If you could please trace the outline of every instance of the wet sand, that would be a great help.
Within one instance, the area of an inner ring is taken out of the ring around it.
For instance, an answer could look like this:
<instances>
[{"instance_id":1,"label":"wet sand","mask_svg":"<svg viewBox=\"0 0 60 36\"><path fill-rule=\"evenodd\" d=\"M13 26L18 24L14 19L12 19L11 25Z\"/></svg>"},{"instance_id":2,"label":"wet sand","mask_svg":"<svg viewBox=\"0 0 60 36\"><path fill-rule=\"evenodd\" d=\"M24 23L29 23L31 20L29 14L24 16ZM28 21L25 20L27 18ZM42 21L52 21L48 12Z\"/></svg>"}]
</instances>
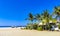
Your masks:
<instances>
[{"instance_id":1,"label":"wet sand","mask_svg":"<svg viewBox=\"0 0 60 36\"><path fill-rule=\"evenodd\" d=\"M0 36L60 36L60 32L55 31L51 32L53 31L42 31L30 30L22 30L19 28L11 28L7 29L0 29Z\"/></svg>"}]
</instances>

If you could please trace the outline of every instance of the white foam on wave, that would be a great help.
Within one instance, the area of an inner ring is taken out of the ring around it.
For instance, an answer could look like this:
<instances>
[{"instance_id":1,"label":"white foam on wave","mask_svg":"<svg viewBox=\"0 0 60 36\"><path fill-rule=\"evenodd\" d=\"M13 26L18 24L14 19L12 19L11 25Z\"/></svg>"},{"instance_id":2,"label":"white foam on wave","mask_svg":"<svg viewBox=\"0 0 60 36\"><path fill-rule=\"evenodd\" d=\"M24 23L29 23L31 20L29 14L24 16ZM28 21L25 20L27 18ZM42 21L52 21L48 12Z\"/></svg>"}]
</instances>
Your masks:
<instances>
[{"instance_id":1,"label":"white foam on wave","mask_svg":"<svg viewBox=\"0 0 60 36\"><path fill-rule=\"evenodd\" d=\"M26 28L24 27L16 27L18 28L14 27L16 28L8 27L4 27L0 28L1 29L17 29Z\"/></svg>"}]
</instances>

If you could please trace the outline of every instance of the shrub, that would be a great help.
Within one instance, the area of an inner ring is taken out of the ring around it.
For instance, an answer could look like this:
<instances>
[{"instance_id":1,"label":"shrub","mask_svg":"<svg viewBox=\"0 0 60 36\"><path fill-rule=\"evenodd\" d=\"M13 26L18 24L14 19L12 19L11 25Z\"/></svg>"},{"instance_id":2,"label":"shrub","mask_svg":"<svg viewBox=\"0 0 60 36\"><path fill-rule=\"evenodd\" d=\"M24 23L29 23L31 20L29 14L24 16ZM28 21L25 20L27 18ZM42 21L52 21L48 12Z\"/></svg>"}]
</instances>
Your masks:
<instances>
[{"instance_id":1,"label":"shrub","mask_svg":"<svg viewBox=\"0 0 60 36\"><path fill-rule=\"evenodd\" d=\"M33 29L37 30L38 26L38 24L33 24Z\"/></svg>"},{"instance_id":2,"label":"shrub","mask_svg":"<svg viewBox=\"0 0 60 36\"><path fill-rule=\"evenodd\" d=\"M32 30L33 29L33 25L32 24L28 24L26 27L26 29L28 29Z\"/></svg>"},{"instance_id":3,"label":"shrub","mask_svg":"<svg viewBox=\"0 0 60 36\"><path fill-rule=\"evenodd\" d=\"M44 29L42 27L38 27L37 29L38 31L42 31Z\"/></svg>"},{"instance_id":4,"label":"shrub","mask_svg":"<svg viewBox=\"0 0 60 36\"><path fill-rule=\"evenodd\" d=\"M60 30L60 23L58 26Z\"/></svg>"},{"instance_id":5,"label":"shrub","mask_svg":"<svg viewBox=\"0 0 60 36\"><path fill-rule=\"evenodd\" d=\"M51 30L51 25L46 25L45 28L47 30Z\"/></svg>"},{"instance_id":6,"label":"shrub","mask_svg":"<svg viewBox=\"0 0 60 36\"><path fill-rule=\"evenodd\" d=\"M29 29L30 27L31 26L26 26L26 29Z\"/></svg>"},{"instance_id":7,"label":"shrub","mask_svg":"<svg viewBox=\"0 0 60 36\"><path fill-rule=\"evenodd\" d=\"M50 26L47 26L47 30L50 30Z\"/></svg>"}]
</instances>

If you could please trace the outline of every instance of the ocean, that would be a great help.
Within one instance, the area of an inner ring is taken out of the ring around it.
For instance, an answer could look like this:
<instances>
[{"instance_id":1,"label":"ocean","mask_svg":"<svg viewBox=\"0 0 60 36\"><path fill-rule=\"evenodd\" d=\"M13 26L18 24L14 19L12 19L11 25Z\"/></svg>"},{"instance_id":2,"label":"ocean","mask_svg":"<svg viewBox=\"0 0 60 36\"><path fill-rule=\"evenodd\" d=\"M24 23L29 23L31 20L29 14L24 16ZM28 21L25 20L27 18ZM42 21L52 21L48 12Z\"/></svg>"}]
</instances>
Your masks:
<instances>
[{"instance_id":1,"label":"ocean","mask_svg":"<svg viewBox=\"0 0 60 36\"><path fill-rule=\"evenodd\" d=\"M0 28L20 28L25 27L27 26L0 26Z\"/></svg>"}]
</instances>

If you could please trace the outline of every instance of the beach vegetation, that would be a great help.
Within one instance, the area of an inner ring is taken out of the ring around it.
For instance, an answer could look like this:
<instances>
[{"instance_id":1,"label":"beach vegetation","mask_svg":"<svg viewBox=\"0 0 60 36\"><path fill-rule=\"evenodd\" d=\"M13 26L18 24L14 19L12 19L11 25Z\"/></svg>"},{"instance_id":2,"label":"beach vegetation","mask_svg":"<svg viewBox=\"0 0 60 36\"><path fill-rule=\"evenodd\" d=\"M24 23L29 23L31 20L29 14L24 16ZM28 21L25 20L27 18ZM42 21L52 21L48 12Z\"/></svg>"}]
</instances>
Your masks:
<instances>
[{"instance_id":1,"label":"beach vegetation","mask_svg":"<svg viewBox=\"0 0 60 36\"><path fill-rule=\"evenodd\" d=\"M37 30L38 26L39 25L35 23L34 25L33 23L33 29L36 30Z\"/></svg>"},{"instance_id":2,"label":"beach vegetation","mask_svg":"<svg viewBox=\"0 0 60 36\"><path fill-rule=\"evenodd\" d=\"M60 30L60 23L58 26Z\"/></svg>"},{"instance_id":3,"label":"beach vegetation","mask_svg":"<svg viewBox=\"0 0 60 36\"><path fill-rule=\"evenodd\" d=\"M42 31L43 30L42 26L41 26L37 28L38 31Z\"/></svg>"},{"instance_id":4,"label":"beach vegetation","mask_svg":"<svg viewBox=\"0 0 60 36\"><path fill-rule=\"evenodd\" d=\"M60 10L60 6L55 6L54 9L53 13L50 14L48 10L44 10L43 13L40 14L38 13L34 15L31 13L29 13L28 17L29 15L28 20L30 21L26 28L28 29L41 30L51 30L52 26L56 25L57 23L57 22L60 23L57 20L59 16L59 21L60 21ZM60 25L58 26L59 28L60 30ZM54 22L56 24L53 25ZM52 24L52 25L50 24L51 22ZM55 17L54 18L54 16L55 16ZM34 21L35 21L35 22L34 23ZM42 25L42 26L41 27L41 25Z\"/></svg>"}]
</instances>

